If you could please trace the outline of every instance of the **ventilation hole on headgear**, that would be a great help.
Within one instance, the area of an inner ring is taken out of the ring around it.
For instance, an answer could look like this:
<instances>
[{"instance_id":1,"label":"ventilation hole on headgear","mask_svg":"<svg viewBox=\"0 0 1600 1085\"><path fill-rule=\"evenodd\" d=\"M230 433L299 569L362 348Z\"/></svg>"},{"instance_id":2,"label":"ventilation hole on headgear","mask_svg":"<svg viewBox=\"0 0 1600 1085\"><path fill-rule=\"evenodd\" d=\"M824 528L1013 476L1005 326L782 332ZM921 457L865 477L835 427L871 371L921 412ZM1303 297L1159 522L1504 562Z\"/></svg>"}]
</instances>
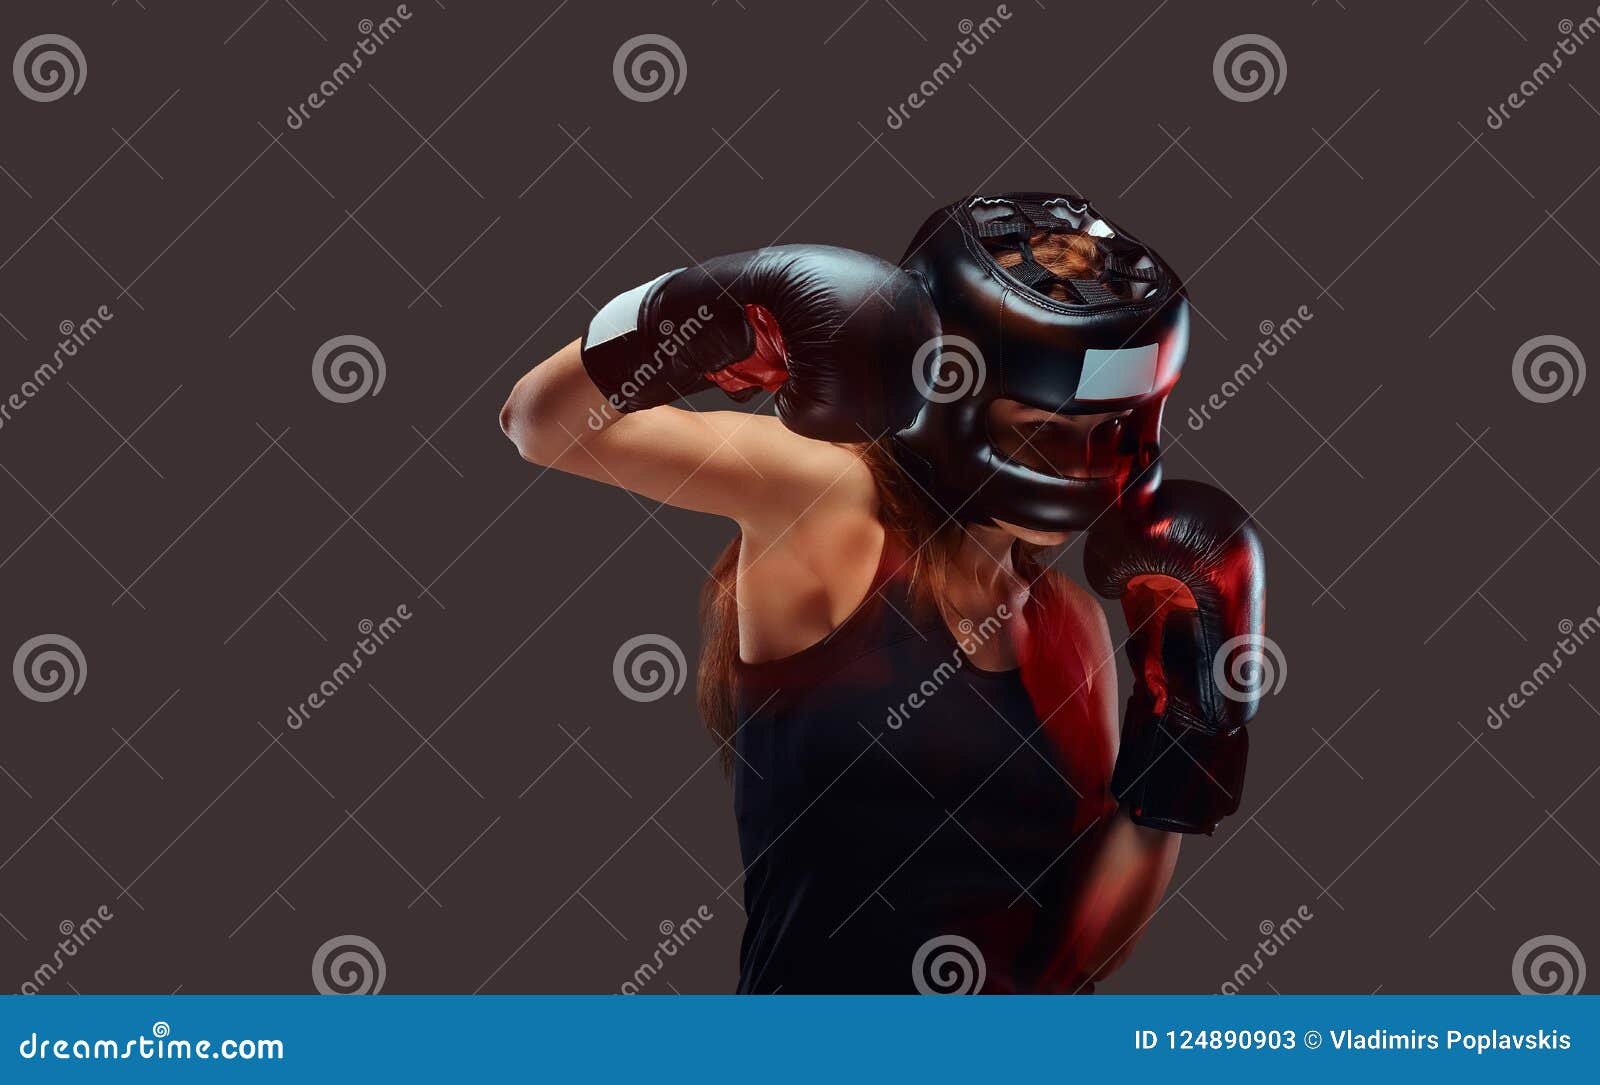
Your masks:
<instances>
[{"instance_id":1,"label":"ventilation hole on headgear","mask_svg":"<svg viewBox=\"0 0 1600 1085\"><path fill-rule=\"evenodd\" d=\"M1055 218L1063 221L1075 230L1081 228L1083 215L1074 213L1065 200L1056 200L1044 205L1047 211Z\"/></svg>"},{"instance_id":2,"label":"ventilation hole on headgear","mask_svg":"<svg viewBox=\"0 0 1600 1085\"><path fill-rule=\"evenodd\" d=\"M1062 279L1098 279L1103 268L1104 259L1093 240L1079 232L1038 230L1031 233L1028 240L1035 262ZM1013 270L1025 262L1014 239L1006 238L983 239L985 246L1002 268ZM1080 299L1065 283L1049 282L1039 287L1040 292L1056 300L1068 303L1079 303Z\"/></svg>"},{"instance_id":3,"label":"ventilation hole on headgear","mask_svg":"<svg viewBox=\"0 0 1600 1085\"><path fill-rule=\"evenodd\" d=\"M974 221L980 225L997 220L1011 217L1017 213L1014 205L1009 202L994 202L974 205L970 209L970 213Z\"/></svg>"},{"instance_id":4,"label":"ventilation hole on headgear","mask_svg":"<svg viewBox=\"0 0 1600 1085\"><path fill-rule=\"evenodd\" d=\"M1155 287L1156 283L1131 280L1125 283L1127 292L1132 299L1141 299L1151 292ZM1134 270L1147 270L1156 268L1155 262L1147 255L1141 255L1134 266Z\"/></svg>"}]
</instances>

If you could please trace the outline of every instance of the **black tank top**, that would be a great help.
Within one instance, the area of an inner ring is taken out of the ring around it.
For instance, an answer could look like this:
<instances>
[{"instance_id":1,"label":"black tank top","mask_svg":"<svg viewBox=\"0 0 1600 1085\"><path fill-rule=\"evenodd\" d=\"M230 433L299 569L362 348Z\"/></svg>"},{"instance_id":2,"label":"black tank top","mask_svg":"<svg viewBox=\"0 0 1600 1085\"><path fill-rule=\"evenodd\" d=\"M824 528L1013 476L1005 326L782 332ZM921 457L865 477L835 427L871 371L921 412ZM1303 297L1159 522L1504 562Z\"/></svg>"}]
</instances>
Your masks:
<instances>
[{"instance_id":1,"label":"black tank top","mask_svg":"<svg viewBox=\"0 0 1600 1085\"><path fill-rule=\"evenodd\" d=\"M1093 850L1096 823L1114 806L1105 783L1111 752L1087 747L1073 736L1094 733L1079 658L1070 644L1043 648L1035 656L1048 664L995 673L974 667L935 608L916 604L897 570L904 566L898 548L887 542L872 589L857 611L826 639L794 655L758 664L736 663L734 800L745 875L747 924L741 948L740 993L911 992L919 989L914 966L929 989L968 982L977 969L947 971L939 962L943 950L963 938L981 953L984 991L1054 991L1068 984L1055 955L1067 936L1063 901L1082 859ZM1067 772L1073 756L1104 762L1085 771Z\"/></svg>"}]
</instances>

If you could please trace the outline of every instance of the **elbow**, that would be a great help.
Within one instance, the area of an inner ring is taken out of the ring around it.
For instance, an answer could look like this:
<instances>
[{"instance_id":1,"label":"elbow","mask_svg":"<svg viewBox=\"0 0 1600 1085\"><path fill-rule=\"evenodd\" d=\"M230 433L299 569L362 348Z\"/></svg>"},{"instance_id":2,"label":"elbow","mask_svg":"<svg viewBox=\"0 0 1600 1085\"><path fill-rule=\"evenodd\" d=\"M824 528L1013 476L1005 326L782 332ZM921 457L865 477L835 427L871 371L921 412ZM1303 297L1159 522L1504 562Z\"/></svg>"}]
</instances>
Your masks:
<instances>
[{"instance_id":1,"label":"elbow","mask_svg":"<svg viewBox=\"0 0 1600 1085\"><path fill-rule=\"evenodd\" d=\"M538 462L535 453L539 451L532 440L533 428L520 382L501 408L499 418L501 430L512 443L522 458L531 462Z\"/></svg>"},{"instance_id":2,"label":"elbow","mask_svg":"<svg viewBox=\"0 0 1600 1085\"><path fill-rule=\"evenodd\" d=\"M540 398L525 376L515 387L500 411L500 428L525 461L548 467L578 440L577 436L566 433L561 425L549 416L550 412L541 406Z\"/></svg>"},{"instance_id":3,"label":"elbow","mask_svg":"<svg viewBox=\"0 0 1600 1085\"><path fill-rule=\"evenodd\" d=\"M516 414L513 395L502 407L499 416L501 430L512 443L517 445L517 435L515 427Z\"/></svg>"}]
</instances>

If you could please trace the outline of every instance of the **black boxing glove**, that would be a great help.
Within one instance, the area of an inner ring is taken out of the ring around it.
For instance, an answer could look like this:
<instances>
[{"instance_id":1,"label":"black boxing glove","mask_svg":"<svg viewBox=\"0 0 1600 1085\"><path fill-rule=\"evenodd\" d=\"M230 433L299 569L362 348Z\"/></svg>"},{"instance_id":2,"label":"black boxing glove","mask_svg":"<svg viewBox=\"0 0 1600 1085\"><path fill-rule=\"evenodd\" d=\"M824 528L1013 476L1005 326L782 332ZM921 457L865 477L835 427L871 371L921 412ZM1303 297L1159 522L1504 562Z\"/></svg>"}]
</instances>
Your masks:
<instances>
[{"instance_id":1,"label":"black boxing glove","mask_svg":"<svg viewBox=\"0 0 1600 1085\"><path fill-rule=\"evenodd\" d=\"M1112 789L1137 824L1175 832L1212 833L1220 819L1238 810L1248 754L1246 723L1254 716L1261 693L1259 680L1241 689L1232 663L1239 647L1259 658L1263 646L1265 566L1261 544L1248 513L1224 492L1198 482L1174 481L1161 486L1147 503L1109 511L1090 529L1083 564L1089 585L1104 597L1121 599L1130 632L1127 648L1135 685L1128 701Z\"/></svg>"},{"instance_id":2,"label":"black boxing glove","mask_svg":"<svg viewBox=\"0 0 1600 1085\"><path fill-rule=\"evenodd\" d=\"M719 257L669 273L614 298L596 313L582 341L581 359L592 381L617 411L631 412L665 404L716 385L738 400L761 388L776 392L778 417L793 431L817 439L844 442L867 441L908 422L921 402L912 376L915 353L939 332L938 317L926 292L909 274L881 259L847 249L816 245L784 245Z\"/></svg>"}]
</instances>

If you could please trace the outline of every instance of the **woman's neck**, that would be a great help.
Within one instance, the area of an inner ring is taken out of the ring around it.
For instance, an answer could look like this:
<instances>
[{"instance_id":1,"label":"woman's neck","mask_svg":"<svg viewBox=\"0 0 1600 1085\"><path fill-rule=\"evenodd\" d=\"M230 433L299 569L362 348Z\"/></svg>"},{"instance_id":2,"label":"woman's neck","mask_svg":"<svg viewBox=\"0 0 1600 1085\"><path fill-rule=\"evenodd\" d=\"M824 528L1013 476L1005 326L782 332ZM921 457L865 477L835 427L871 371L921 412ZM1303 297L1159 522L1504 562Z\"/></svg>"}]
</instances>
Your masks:
<instances>
[{"instance_id":1,"label":"woman's neck","mask_svg":"<svg viewBox=\"0 0 1600 1085\"><path fill-rule=\"evenodd\" d=\"M1008 593L1016 575L1013 557L1014 538L1006 532L995 527L970 524L963 532L961 542L955 556L955 568L961 580L976 587L987 595Z\"/></svg>"}]
</instances>

